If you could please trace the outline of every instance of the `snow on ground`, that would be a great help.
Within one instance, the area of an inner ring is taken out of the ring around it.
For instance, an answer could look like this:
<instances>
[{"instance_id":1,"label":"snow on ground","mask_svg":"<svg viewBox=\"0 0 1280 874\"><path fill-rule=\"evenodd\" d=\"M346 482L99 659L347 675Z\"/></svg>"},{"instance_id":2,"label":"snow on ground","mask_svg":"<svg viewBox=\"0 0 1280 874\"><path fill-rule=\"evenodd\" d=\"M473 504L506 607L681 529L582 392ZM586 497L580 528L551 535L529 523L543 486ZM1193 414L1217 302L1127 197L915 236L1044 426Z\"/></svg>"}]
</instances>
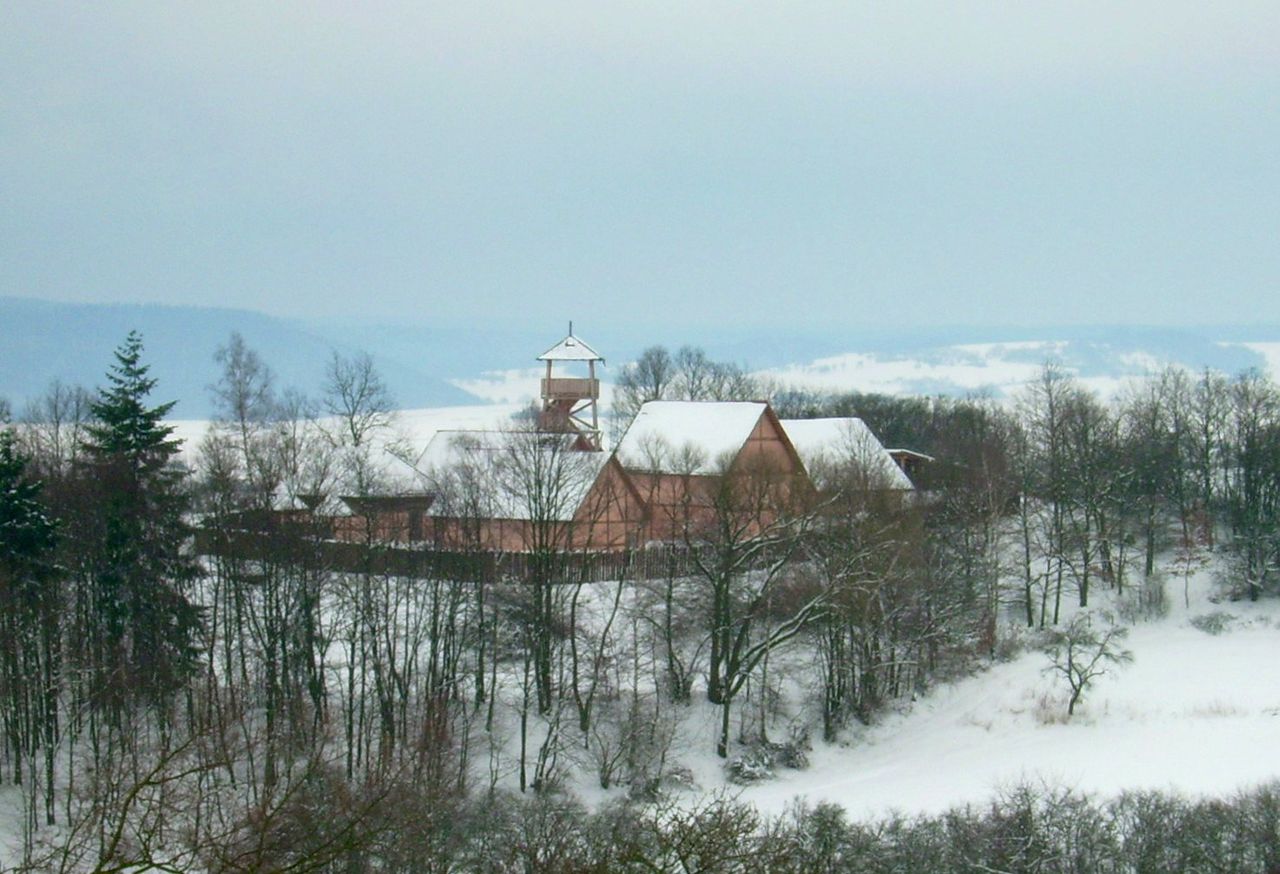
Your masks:
<instances>
[{"instance_id":1,"label":"snow on ground","mask_svg":"<svg viewBox=\"0 0 1280 874\"><path fill-rule=\"evenodd\" d=\"M518 403L501 403L404 410L395 412L391 428L378 436L382 449L400 448L407 457L417 458L438 432L444 430L486 430L510 427L513 422L512 417L526 408L529 401ZM208 420L174 420L166 423L174 428L174 436L182 442L180 458L193 468L198 464L201 443L211 424ZM388 451L381 456L385 468L395 482L412 480L412 471ZM334 427L333 420L321 420L322 427Z\"/></svg>"},{"instance_id":2,"label":"snow on ground","mask_svg":"<svg viewBox=\"0 0 1280 874\"><path fill-rule=\"evenodd\" d=\"M997 344L973 344L948 348L944 360L927 361L903 356L882 357L867 353L850 353L769 370L762 373L783 383L812 389L844 391L853 390L891 394L910 393L922 385L950 385L966 390L992 389L998 394L1014 391L1036 377L1042 366L1042 358L1050 356L1062 345L1051 341ZM1033 348L1040 357L1033 360L1028 354Z\"/></svg>"},{"instance_id":3,"label":"snow on ground","mask_svg":"<svg viewBox=\"0 0 1280 874\"><path fill-rule=\"evenodd\" d=\"M1072 720L1065 722L1065 689L1044 671L1048 657L1034 649L955 683L940 685L910 705L832 746L815 739L809 770L778 770L777 780L732 791L767 814L779 814L797 797L840 804L855 818L875 818L896 810L909 814L936 813L958 804L982 805L1002 789L1027 781L1109 796L1127 789L1165 789L1193 795L1224 796L1280 776L1280 672L1273 667L1280 648L1280 600L1213 603L1212 570L1200 571L1186 580L1171 572L1166 586L1171 610L1166 618L1135 624L1125 644L1134 653L1134 663L1096 681ZM697 788L678 797L689 802L726 786L721 761L712 754L719 710L701 701L688 709L669 762L689 768ZM0 839L16 847L20 798L13 787L0 787ZM567 786L593 806L625 790L600 791L587 756ZM581 610L598 625L611 607L614 583L588 588ZM1226 627L1219 635L1197 629L1191 620L1222 613ZM502 758L505 785L513 786L514 730ZM624 591L623 612L634 605L638 590ZM775 741L786 734L775 726Z\"/></svg>"},{"instance_id":4,"label":"snow on ground","mask_svg":"<svg viewBox=\"0 0 1280 874\"><path fill-rule=\"evenodd\" d=\"M1280 646L1280 602L1210 604L1211 580L1204 573L1190 579L1191 608L1183 607L1181 576L1170 580L1171 615L1133 628L1126 644L1136 658L1132 664L1098 680L1071 722L1065 722L1065 689L1043 671L1048 656L1033 650L967 679L938 688L903 713L891 715L840 747L816 743L808 771L780 771L778 780L742 790L742 799L775 814L797 796L841 804L854 816L878 816L895 809L907 812L938 812L956 804L981 803L1003 788L1025 781L1039 781L1107 795L1134 788L1169 789L1191 794L1223 795L1280 776L1280 672L1273 669ZM1229 630L1215 636L1191 626L1189 618L1219 611L1234 616Z\"/></svg>"},{"instance_id":5,"label":"snow on ground","mask_svg":"<svg viewBox=\"0 0 1280 874\"><path fill-rule=\"evenodd\" d=\"M24 807L24 801L21 789L9 783L2 783L0 787L0 871L8 870L3 866L21 858L23 841L22 815Z\"/></svg>"},{"instance_id":6,"label":"snow on ground","mask_svg":"<svg viewBox=\"0 0 1280 874\"><path fill-rule=\"evenodd\" d=\"M1115 397L1126 385L1179 359L1140 349L1125 350L1103 343L1057 340L1030 340L1024 341L959 344L896 354L854 352L762 370L757 374L788 385L821 391L856 391L899 395L987 393L998 399L1012 398L1040 376L1045 361L1059 361L1083 386L1104 399ZM1280 343L1239 344L1268 357L1274 374L1280 375ZM1181 365L1197 371L1200 366L1189 360Z\"/></svg>"},{"instance_id":7,"label":"snow on ground","mask_svg":"<svg viewBox=\"0 0 1280 874\"><path fill-rule=\"evenodd\" d=\"M424 448L439 430L480 430L499 429L505 426L510 427L512 416L527 408L532 401L527 398L520 402L398 411L394 430Z\"/></svg>"},{"instance_id":8,"label":"snow on ground","mask_svg":"<svg viewBox=\"0 0 1280 874\"><path fill-rule=\"evenodd\" d=\"M545 373L544 367L486 371L475 377L449 379L451 385L487 401L497 403L516 403L538 397L541 390L541 380Z\"/></svg>"},{"instance_id":9,"label":"snow on ground","mask_svg":"<svg viewBox=\"0 0 1280 874\"><path fill-rule=\"evenodd\" d=\"M1242 342L1234 344L1226 343L1221 345L1237 345L1251 350L1262 356L1266 363L1266 369L1273 379L1280 380L1280 342Z\"/></svg>"},{"instance_id":10,"label":"snow on ground","mask_svg":"<svg viewBox=\"0 0 1280 874\"><path fill-rule=\"evenodd\" d=\"M545 367L484 371L477 377L449 379L450 384L479 398L494 403L517 403L526 405L541 396L541 380L545 375ZM600 404L606 408L612 403L613 384L602 380L600 387ZM586 375L574 372L572 376ZM558 368L556 376L562 375Z\"/></svg>"}]
</instances>

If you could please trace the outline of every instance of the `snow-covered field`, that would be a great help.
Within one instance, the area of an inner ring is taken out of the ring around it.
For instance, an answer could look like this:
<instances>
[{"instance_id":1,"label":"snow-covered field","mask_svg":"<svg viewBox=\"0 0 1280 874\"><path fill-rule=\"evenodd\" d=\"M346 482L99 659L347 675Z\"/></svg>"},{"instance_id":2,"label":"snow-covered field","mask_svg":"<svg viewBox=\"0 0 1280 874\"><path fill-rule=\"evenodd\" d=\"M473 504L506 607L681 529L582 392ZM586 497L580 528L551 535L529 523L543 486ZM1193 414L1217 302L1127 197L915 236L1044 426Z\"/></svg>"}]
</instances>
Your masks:
<instances>
[{"instance_id":1,"label":"snow-covered field","mask_svg":"<svg viewBox=\"0 0 1280 874\"><path fill-rule=\"evenodd\" d=\"M1222 795L1280 776L1280 671L1274 666L1280 653L1280 602L1210 602L1213 589L1208 572L1190 578L1190 608L1184 606L1182 577L1169 580L1170 615L1134 626L1126 643L1135 662L1098 680L1073 718L1066 723L1064 686L1043 672L1049 658L1035 649L956 683L936 688L901 713L890 715L842 745L815 744L808 771L780 771L777 780L742 790L742 798L769 812L779 812L797 796L840 803L855 816L874 816L896 809L905 812L937 812L957 804L982 802L1004 787L1024 781L1040 781L1106 795L1134 788L1170 789L1189 794ZM1217 636L1195 628L1189 620L1215 611L1231 615L1227 629ZM712 770L702 780L717 779Z\"/></svg>"},{"instance_id":2,"label":"snow-covered field","mask_svg":"<svg viewBox=\"0 0 1280 874\"><path fill-rule=\"evenodd\" d=\"M818 391L961 395L985 392L997 398L1010 398L1038 376L1045 361L1054 360L1102 397L1112 397L1130 382L1174 363L1196 373L1207 365L1232 373L1253 365L1280 376L1280 342L1199 341L1148 335L1127 339L1121 335L1095 339L1034 339L946 344L891 351L852 350L821 357L806 357L801 349L792 361L754 370L754 375L779 384ZM525 403L537 396L544 371L537 367L488 371L450 379L452 385L490 403ZM602 402L609 407L613 384L626 364L619 362L603 372Z\"/></svg>"},{"instance_id":3,"label":"snow-covered field","mask_svg":"<svg viewBox=\"0 0 1280 874\"><path fill-rule=\"evenodd\" d=\"M384 451L377 452L375 456L393 483L412 484L412 470L397 459L402 455L416 459L436 434L443 430L484 430L511 427L514 415L527 408L531 401L527 400L522 403L494 403L463 406L414 409L395 411L389 430L379 432L376 439L380 450L395 449L395 454ZM176 439L182 441L181 458L194 468L198 463L201 444L211 425L209 420L170 420ZM334 420L321 420L321 426L340 431Z\"/></svg>"},{"instance_id":4,"label":"snow-covered field","mask_svg":"<svg viewBox=\"0 0 1280 874\"><path fill-rule=\"evenodd\" d=\"M886 356L869 353L849 353L769 370L762 373L783 383L817 390L838 391L853 390L894 394L908 393L922 385L951 386L970 391L989 389L997 393L1004 393L1035 378L1042 360L1056 354L1064 343L1047 342L1041 343L977 344L953 347L935 361L906 356Z\"/></svg>"},{"instance_id":5,"label":"snow-covered field","mask_svg":"<svg viewBox=\"0 0 1280 874\"><path fill-rule=\"evenodd\" d=\"M452 385L490 403L526 405L539 396L541 389L541 380L545 375L545 370L540 367L486 371L474 377L449 379ZM612 402L614 384L605 376L601 381L600 403L607 408Z\"/></svg>"}]
</instances>

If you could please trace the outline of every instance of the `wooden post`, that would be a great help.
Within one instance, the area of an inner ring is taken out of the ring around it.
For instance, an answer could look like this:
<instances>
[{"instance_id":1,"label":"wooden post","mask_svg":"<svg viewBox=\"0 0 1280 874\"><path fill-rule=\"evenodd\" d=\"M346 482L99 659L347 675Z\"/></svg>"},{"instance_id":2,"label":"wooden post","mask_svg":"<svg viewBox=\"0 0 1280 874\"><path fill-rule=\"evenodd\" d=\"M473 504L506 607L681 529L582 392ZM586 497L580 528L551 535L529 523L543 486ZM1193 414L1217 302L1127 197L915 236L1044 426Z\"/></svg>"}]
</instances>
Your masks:
<instances>
[{"instance_id":1,"label":"wooden post","mask_svg":"<svg viewBox=\"0 0 1280 874\"><path fill-rule=\"evenodd\" d=\"M597 449L601 448L600 444L598 418L598 393L595 372L595 360L588 361L589 367L589 390L592 396L591 401L592 419L593 439Z\"/></svg>"}]
</instances>

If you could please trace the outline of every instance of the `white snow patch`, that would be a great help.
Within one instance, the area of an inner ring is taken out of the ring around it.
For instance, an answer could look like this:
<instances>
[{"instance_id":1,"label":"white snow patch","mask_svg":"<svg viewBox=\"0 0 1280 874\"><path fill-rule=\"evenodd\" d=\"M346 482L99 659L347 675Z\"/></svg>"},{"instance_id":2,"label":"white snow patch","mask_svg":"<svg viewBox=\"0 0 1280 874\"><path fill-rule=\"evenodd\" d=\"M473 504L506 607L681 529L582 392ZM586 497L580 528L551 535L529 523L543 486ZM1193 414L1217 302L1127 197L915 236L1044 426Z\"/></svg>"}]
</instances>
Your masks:
<instances>
[{"instance_id":1,"label":"white snow patch","mask_svg":"<svg viewBox=\"0 0 1280 874\"><path fill-rule=\"evenodd\" d=\"M545 375L545 369L537 367L486 371L476 377L449 379L450 384L490 403L531 405L541 398L541 380ZM600 395L599 402L602 407L608 407L612 401L614 388L613 384L602 380L600 384Z\"/></svg>"},{"instance_id":2,"label":"white snow patch","mask_svg":"<svg viewBox=\"0 0 1280 874\"><path fill-rule=\"evenodd\" d=\"M1208 573L1191 579L1192 610L1182 609L1182 578L1170 579L1170 597L1178 606L1165 620L1134 627L1125 645L1135 653L1135 663L1098 680L1071 721L1065 723L1065 691L1044 671L1049 659L1037 650L953 684L938 688L905 713L890 716L850 740L847 746L816 744L808 771L782 771L775 782L743 789L742 798L776 814L796 796L841 804L857 817L882 815L892 810L935 813L965 803L979 804L1003 788L1023 781L1041 781L1108 796L1127 789L1162 789L1197 795L1225 795L1280 777L1280 751L1274 741L1280 726L1280 673L1268 670L1280 643L1280 603L1214 605L1208 601ZM1222 609L1241 618L1234 628L1213 636L1190 626L1189 617Z\"/></svg>"},{"instance_id":3,"label":"white snow patch","mask_svg":"<svg viewBox=\"0 0 1280 874\"><path fill-rule=\"evenodd\" d=\"M623 466L631 469L673 473L712 473L718 461L739 452L767 407L765 403L755 402L649 401L642 406L617 447L617 455ZM683 460L692 465L688 471L680 467Z\"/></svg>"},{"instance_id":4,"label":"white snow patch","mask_svg":"<svg viewBox=\"0 0 1280 874\"><path fill-rule=\"evenodd\" d=\"M1118 358L1120 363L1131 370L1146 373L1153 373L1158 371L1164 366L1165 362L1150 353L1145 351L1136 350L1120 354Z\"/></svg>"},{"instance_id":5,"label":"white snow patch","mask_svg":"<svg viewBox=\"0 0 1280 874\"><path fill-rule=\"evenodd\" d=\"M526 404L484 404L479 405L402 410L394 412L390 427L377 433L374 438L373 453L390 485L394 487L412 488L417 486L417 475L410 466L400 461L400 457L417 458L440 430L489 430L511 425L513 416L525 409ZM194 469L198 464L201 443L213 425L210 420L174 420L166 423L174 428L174 436L182 442L179 459ZM337 422L329 417L318 420L319 427L337 432Z\"/></svg>"},{"instance_id":6,"label":"white snow patch","mask_svg":"<svg viewBox=\"0 0 1280 874\"><path fill-rule=\"evenodd\" d=\"M886 488L912 490L913 485L876 437L860 418L793 419L781 420L783 427L805 466L812 472L816 465L839 463L844 460L856 460L875 481L883 482Z\"/></svg>"},{"instance_id":7,"label":"white snow patch","mask_svg":"<svg viewBox=\"0 0 1280 874\"><path fill-rule=\"evenodd\" d=\"M947 384L970 390L991 389L1006 393L1015 390L1035 378L1042 366L1038 363L1014 361L977 354L965 355L963 351L952 360L937 363L902 357L883 359L869 353L852 353L816 360L808 364L794 364L761 372L761 374L791 385L820 390L852 390L890 394L912 393L920 384Z\"/></svg>"},{"instance_id":8,"label":"white snow patch","mask_svg":"<svg viewBox=\"0 0 1280 874\"><path fill-rule=\"evenodd\" d=\"M1238 343L1223 343L1224 346L1240 346L1251 350L1261 355L1265 359L1266 367L1273 379L1280 380L1280 342L1240 342Z\"/></svg>"},{"instance_id":9,"label":"white snow patch","mask_svg":"<svg viewBox=\"0 0 1280 874\"><path fill-rule=\"evenodd\" d=\"M888 356L854 352L760 371L756 374L788 385L822 391L857 391L895 395L929 394L939 391L988 392L999 398L1011 398L1040 376L1044 361L1064 357L1072 346L1066 341L1017 341L1013 342L963 344L932 349L915 358L905 355ZM1139 351L1119 355L1117 372L1108 375L1080 376L1077 368L1066 366L1082 386L1107 399L1115 396L1132 377L1158 370L1164 363L1149 353Z\"/></svg>"},{"instance_id":10,"label":"white snow patch","mask_svg":"<svg viewBox=\"0 0 1280 874\"><path fill-rule=\"evenodd\" d=\"M452 471L464 468L480 473L478 487L483 489L487 514L494 518L528 520L539 514L562 521L570 521L584 502L610 456L604 452L581 452L573 450L574 438L570 435L535 435L530 432L504 431L443 430L436 433L414 465L424 484L432 484L437 491ZM529 478L535 474L552 478L552 493L536 501L529 495ZM457 509L446 502L436 502L428 512L432 515L454 515Z\"/></svg>"},{"instance_id":11,"label":"white snow patch","mask_svg":"<svg viewBox=\"0 0 1280 874\"><path fill-rule=\"evenodd\" d=\"M1097 376L1083 377L1077 376L1075 378L1079 385L1098 396L1104 402L1120 395L1124 388L1134 382L1133 377L1113 376Z\"/></svg>"},{"instance_id":12,"label":"white snow patch","mask_svg":"<svg viewBox=\"0 0 1280 874\"><path fill-rule=\"evenodd\" d=\"M958 344L950 348L985 358L999 358L1011 352L1035 352L1045 356L1060 354L1069 346L1068 341L1054 340L1027 340L1023 341L992 342L984 343Z\"/></svg>"}]
</instances>

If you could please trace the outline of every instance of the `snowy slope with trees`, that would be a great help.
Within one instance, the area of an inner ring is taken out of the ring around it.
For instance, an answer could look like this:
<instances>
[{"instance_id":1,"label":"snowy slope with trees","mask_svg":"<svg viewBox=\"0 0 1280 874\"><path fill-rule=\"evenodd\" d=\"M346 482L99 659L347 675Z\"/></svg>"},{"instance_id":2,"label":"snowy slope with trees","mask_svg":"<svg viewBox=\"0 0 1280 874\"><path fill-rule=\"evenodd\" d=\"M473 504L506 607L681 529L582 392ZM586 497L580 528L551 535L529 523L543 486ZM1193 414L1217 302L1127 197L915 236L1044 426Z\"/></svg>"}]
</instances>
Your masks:
<instances>
[{"instance_id":1,"label":"snowy slope with trees","mask_svg":"<svg viewBox=\"0 0 1280 874\"><path fill-rule=\"evenodd\" d=\"M369 356L332 357L320 398L276 394L267 364L236 335L220 352L216 421L180 427L197 445L179 450L136 336L119 349L106 393L53 396L9 437L0 500L13 519L57 519L67 534L54 541L5 533L0 688L5 862L33 870L144 866L213 871L360 864L407 871L425 857L527 869L509 854L636 853L598 866L604 870L675 858L686 840L714 842L717 863L778 838L783 810L800 832L823 821L788 808L795 796L835 803L855 817L983 805L1012 784L1049 787L1031 798L1033 819L1067 787L1107 798L1149 788L1227 796L1278 775L1270 743L1280 691L1264 670L1274 649L1280 574L1280 391L1265 375L1163 370L1104 400L1059 365L1043 365L1010 403L781 390L771 401L792 420L858 416L877 436L936 457L915 473L918 497L873 488L861 454L820 454L810 470L721 458L710 466L637 468L635 498L663 517L643 549L603 558L574 544L573 525L590 524L555 499L582 493L567 446L516 420L493 465L461 465L433 479L451 521L441 542L376 513L431 432L503 413L494 407L399 413ZM618 376L620 402L691 411L710 399L756 410L764 427L768 384L704 354L651 352ZM476 538L493 498L521 503L522 544L499 555ZM1137 816L1100 801L1093 810L1119 842ZM1265 812L1269 788L1232 803ZM408 570L388 562L396 550L425 558Z\"/></svg>"},{"instance_id":2,"label":"snowy slope with trees","mask_svg":"<svg viewBox=\"0 0 1280 874\"><path fill-rule=\"evenodd\" d=\"M880 816L892 810L938 813L958 804L981 804L1000 790L1024 783L1063 787L1109 796L1131 789L1156 789L1219 797L1280 778L1280 753L1274 741L1280 722L1280 675L1268 668L1280 645L1280 604L1224 601L1208 571L1191 579L1189 609L1183 604L1181 579L1169 580L1170 615L1136 624L1126 642L1135 660L1093 683L1073 718L1066 718L1068 686L1048 671L1049 656L1034 648L964 679L937 687L899 713L890 714L845 739L844 745L817 746L809 771L779 770L779 780L744 790L742 797L768 811L779 813L794 796L837 803L858 816Z\"/></svg>"}]
</instances>

